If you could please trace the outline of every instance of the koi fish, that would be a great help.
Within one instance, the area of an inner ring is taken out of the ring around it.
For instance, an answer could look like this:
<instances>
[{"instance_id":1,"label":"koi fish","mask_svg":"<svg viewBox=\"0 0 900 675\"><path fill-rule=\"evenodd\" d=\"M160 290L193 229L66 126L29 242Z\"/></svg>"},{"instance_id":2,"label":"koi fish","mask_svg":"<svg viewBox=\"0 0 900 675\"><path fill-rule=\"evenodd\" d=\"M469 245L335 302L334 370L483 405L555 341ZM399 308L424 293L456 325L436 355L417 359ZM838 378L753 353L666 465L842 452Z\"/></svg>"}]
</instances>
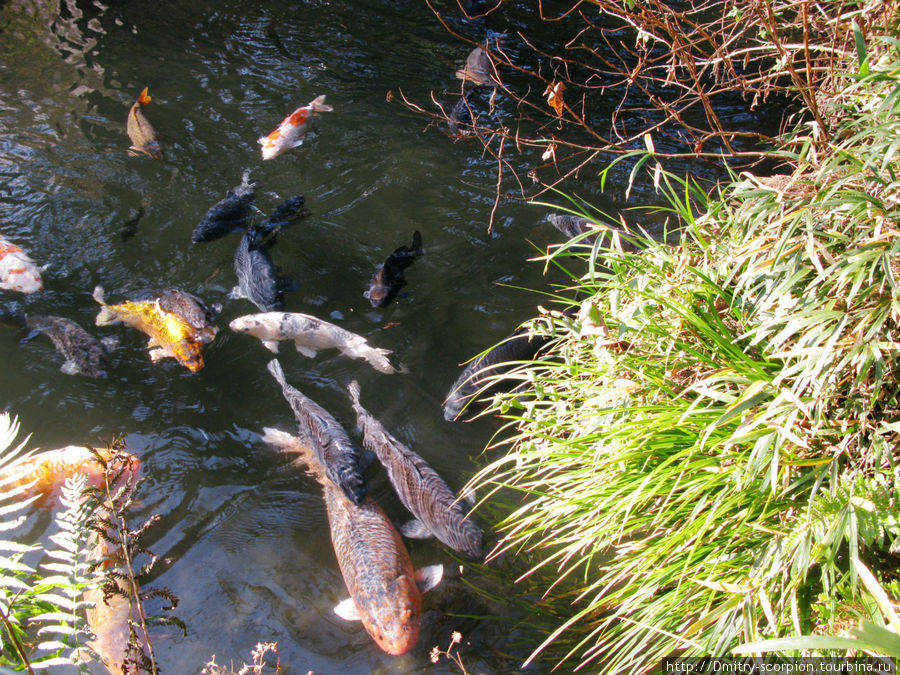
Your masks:
<instances>
[{"instance_id":1,"label":"koi fish","mask_svg":"<svg viewBox=\"0 0 900 675\"><path fill-rule=\"evenodd\" d=\"M191 237L193 243L206 242L214 240L236 231L246 228L253 210L255 198L255 185L249 181L249 172L245 172L241 184L228 190L225 197L208 209L206 213L194 230Z\"/></svg>"},{"instance_id":2,"label":"koi fish","mask_svg":"<svg viewBox=\"0 0 900 675\"><path fill-rule=\"evenodd\" d=\"M141 658L132 651L136 643L145 655L150 651L142 630L132 631L132 627L141 621L139 609L134 599L141 596L139 583L131 577L125 568L125 558L119 546L110 542L112 536L109 532L103 536L93 529L88 536L89 553L86 559L95 570L104 570L104 577L108 580L112 579L120 591L108 593L106 584L94 585L84 592L82 600L86 605L85 617L93 635L92 639L85 644L90 650L79 650L78 655L86 664L99 659L111 675L128 675L134 672L134 663ZM104 519L109 519L111 514L103 505L98 508ZM137 642L132 641L133 635Z\"/></svg>"},{"instance_id":3,"label":"koi fish","mask_svg":"<svg viewBox=\"0 0 900 675\"><path fill-rule=\"evenodd\" d=\"M335 614L347 620L360 620L365 629L383 651L392 655L401 655L411 651L418 639L421 617L421 594L439 584L443 575L443 565L433 565L415 572L408 552L399 534L385 513L370 496L356 506L326 477L326 472L310 449L299 439L281 431L265 427L263 439L281 449L299 453L322 486L333 546L341 573L350 596L335 608Z\"/></svg>"},{"instance_id":4,"label":"koi fish","mask_svg":"<svg viewBox=\"0 0 900 675\"><path fill-rule=\"evenodd\" d=\"M79 473L85 474L89 486L100 488L104 486L104 472L91 450L84 446L69 445L58 449L26 454L0 470L0 488L5 489L14 486L24 487L23 498L36 497L41 504L49 508L59 503L63 485L67 478ZM129 453L101 448L93 448L105 461L112 463L112 475L116 475L122 470L120 481L124 481L136 475L140 469L140 460Z\"/></svg>"},{"instance_id":5,"label":"koi fish","mask_svg":"<svg viewBox=\"0 0 900 675\"><path fill-rule=\"evenodd\" d=\"M85 616L94 638L86 644L112 675L125 675L134 672L130 644L132 632L131 626L140 623L139 612L131 597L116 592L106 597L103 586L88 589L81 600L90 605L85 610ZM92 563L104 559L113 561L121 556L110 543L100 540L93 548L88 558ZM124 587L126 593L131 582L121 565L114 562L106 562L106 566L115 566L119 585ZM145 654L149 651L142 632L137 629L138 643ZM94 656L85 649L83 657L86 662L94 661ZM138 596L140 589L135 580L133 594ZM91 538L95 539L99 536L92 532Z\"/></svg>"},{"instance_id":6,"label":"koi fish","mask_svg":"<svg viewBox=\"0 0 900 675\"><path fill-rule=\"evenodd\" d=\"M60 371L68 375L80 374L94 378L107 378L108 354L115 341L102 341L87 332L77 323L67 318L55 316L28 316L24 321L25 326L32 331L43 333L51 339L55 347L66 359Z\"/></svg>"},{"instance_id":7,"label":"koi fish","mask_svg":"<svg viewBox=\"0 0 900 675\"><path fill-rule=\"evenodd\" d=\"M139 223L144 214L144 207L140 206L139 208L129 211L129 216L125 223L119 228L119 233L123 241L126 241L132 237L137 233Z\"/></svg>"},{"instance_id":8,"label":"koi fish","mask_svg":"<svg viewBox=\"0 0 900 675\"><path fill-rule=\"evenodd\" d=\"M94 289L93 297L102 307L94 323L99 326L120 323L137 328L149 336L148 346L150 358L153 362L170 356L194 373L204 366L202 350L204 344L213 341L218 329L206 319L212 315L212 311L197 298L189 294L173 289L152 300L130 301L114 305L107 305L104 301L104 290L99 285Z\"/></svg>"},{"instance_id":9,"label":"koi fish","mask_svg":"<svg viewBox=\"0 0 900 675\"><path fill-rule=\"evenodd\" d=\"M377 267L370 283L369 289L363 295L369 300L372 307L384 307L395 297L400 288L406 285L404 270L417 258L423 255L422 238L420 233L417 229L414 233L411 246L402 246L398 248L381 264Z\"/></svg>"},{"instance_id":10,"label":"koi fish","mask_svg":"<svg viewBox=\"0 0 900 675\"><path fill-rule=\"evenodd\" d=\"M532 359L538 351L550 341L552 337L537 335L529 335L528 327L520 327L499 344L493 347L469 363L452 386L443 406L444 420L453 421L459 418L464 409L476 395L504 388L504 384L511 386L511 381L503 382L503 375L518 362Z\"/></svg>"},{"instance_id":11,"label":"koi fish","mask_svg":"<svg viewBox=\"0 0 900 675\"><path fill-rule=\"evenodd\" d=\"M143 113L143 106L149 103L152 99L147 93L148 89L145 87L129 111L126 127L127 134L132 142L128 152L129 156L136 156L144 154L152 158L158 159L162 157L161 146L157 133Z\"/></svg>"},{"instance_id":12,"label":"koi fish","mask_svg":"<svg viewBox=\"0 0 900 675\"><path fill-rule=\"evenodd\" d=\"M354 504L361 504L367 493L367 486L363 472L361 453L337 420L323 408L286 382L283 371L276 358L268 363L268 369L282 389L283 395L293 410L301 436L305 444L312 448L316 462L322 466L328 478L341 488L349 500Z\"/></svg>"},{"instance_id":13,"label":"koi fish","mask_svg":"<svg viewBox=\"0 0 900 675\"><path fill-rule=\"evenodd\" d=\"M475 133L471 106L467 96L461 96L452 109L448 119L448 125L453 136L457 140Z\"/></svg>"},{"instance_id":14,"label":"koi fish","mask_svg":"<svg viewBox=\"0 0 900 675\"><path fill-rule=\"evenodd\" d=\"M230 297L247 299L254 303L261 311L266 312L282 308L284 304L283 290L278 278L276 267L268 251L275 242L274 236L264 240L265 230L258 227L252 227L242 236L234 256L234 268L238 278L238 286L232 290Z\"/></svg>"},{"instance_id":15,"label":"koi fish","mask_svg":"<svg viewBox=\"0 0 900 675\"><path fill-rule=\"evenodd\" d=\"M609 237L609 242L625 251L634 251L636 248L633 242L621 236L628 233L617 228L597 223L587 218L571 214L556 214L552 213L547 215L547 219L563 234L570 239L582 235L586 235L578 241L582 243L593 246L598 237Z\"/></svg>"},{"instance_id":16,"label":"koi fish","mask_svg":"<svg viewBox=\"0 0 900 675\"><path fill-rule=\"evenodd\" d=\"M42 281L39 269L28 255L19 247L11 243L0 235L0 289L12 290L24 293L32 293L43 290Z\"/></svg>"},{"instance_id":17,"label":"koi fish","mask_svg":"<svg viewBox=\"0 0 900 675\"><path fill-rule=\"evenodd\" d=\"M274 158L288 150L302 144L306 131L307 124L310 116L319 112L332 111L332 107L324 103L325 95L320 95L307 105L298 108L283 120L276 130L264 137L260 137L258 141L262 148L262 159L266 160Z\"/></svg>"},{"instance_id":18,"label":"koi fish","mask_svg":"<svg viewBox=\"0 0 900 675\"><path fill-rule=\"evenodd\" d=\"M271 230L281 226L289 222L303 218L311 214L308 210L304 208L304 196L298 195L286 199L275 208L264 226L264 230Z\"/></svg>"},{"instance_id":19,"label":"koi fish","mask_svg":"<svg viewBox=\"0 0 900 675\"><path fill-rule=\"evenodd\" d=\"M354 380L347 386L353 408L357 416L357 423L363 434L363 445L374 453L386 470L390 481L401 501L416 518L399 528L403 535L412 538L426 538L435 537L451 548L474 558L480 557L483 544L483 533L480 527L470 518L466 508L461 504L444 480L423 458L392 436L361 404L359 384Z\"/></svg>"},{"instance_id":20,"label":"koi fish","mask_svg":"<svg viewBox=\"0 0 900 675\"><path fill-rule=\"evenodd\" d=\"M319 349L338 348L345 356L364 359L377 370L388 374L397 372L388 360L389 350L371 347L363 337L321 319L302 313L268 312L237 317L229 325L231 330L252 335L260 339L265 347L274 353L278 352L278 340L293 340L297 351L308 357L314 357Z\"/></svg>"},{"instance_id":21,"label":"koi fish","mask_svg":"<svg viewBox=\"0 0 900 675\"><path fill-rule=\"evenodd\" d=\"M491 58L486 51L480 47L475 47L467 57L466 63L463 68L457 70L455 76L463 81L468 80L478 85L498 85L500 83L497 77L495 67Z\"/></svg>"}]
</instances>

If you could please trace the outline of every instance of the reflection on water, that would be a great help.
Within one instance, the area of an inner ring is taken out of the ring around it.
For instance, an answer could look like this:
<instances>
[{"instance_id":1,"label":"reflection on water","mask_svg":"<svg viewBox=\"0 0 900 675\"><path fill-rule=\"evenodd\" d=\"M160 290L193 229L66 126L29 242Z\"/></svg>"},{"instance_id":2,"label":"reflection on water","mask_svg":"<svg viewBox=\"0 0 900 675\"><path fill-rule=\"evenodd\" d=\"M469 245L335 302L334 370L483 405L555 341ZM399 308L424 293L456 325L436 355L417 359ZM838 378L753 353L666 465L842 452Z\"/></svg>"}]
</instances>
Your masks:
<instances>
[{"instance_id":1,"label":"reflection on water","mask_svg":"<svg viewBox=\"0 0 900 675\"><path fill-rule=\"evenodd\" d=\"M455 561L435 542L408 542L415 566L445 562L448 580L427 595L420 645L403 658L383 655L360 626L341 621L331 610L346 594L332 551L319 488L305 473L258 440L263 425L293 430L293 415L264 367L271 356L256 340L227 331L229 320L257 310L247 301L227 295L236 282L232 260L238 237L191 245L190 235L203 213L250 169L264 213L289 196L302 193L313 215L281 233L271 255L298 289L286 294L287 310L313 314L366 337L371 345L390 349L407 372L387 376L331 350L307 359L285 343L279 357L291 382L354 430L345 385L358 378L364 403L397 437L426 458L454 489L463 485L496 426L491 420L456 425L444 422L440 405L462 362L505 336L545 299L516 288L547 288L540 265L525 261L559 237L541 208L504 199L491 236L485 230L494 203L495 165L475 144L457 141L385 98L392 88L424 100L430 91L459 91L453 74L469 52L437 23L425 4L417 1L171 2L0 1L0 232L22 246L44 268L45 291L28 297L2 292L0 303L15 303L27 313L66 316L96 335L119 337L106 381L63 375L49 339L19 343L15 331L0 329L0 407L18 415L33 444L45 448L107 440L121 433L145 470L135 521L159 513L149 546L168 562L157 568L152 584L166 585L181 599L177 614L188 624L188 636L163 632L154 648L166 672L196 672L214 652L220 664L245 658L257 640L276 641L287 672L456 672L455 666L430 664L427 652L457 629L464 631L466 666L486 672L507 671L505 626L451 616L491 611L457 577ZM193 375L170 359L151 364L144 335L123 326L96 327L92 289L99 283L114 300L175 285L223 307L218 338L205 349L206 367ZM407 287L386 309L373 309L363 295L375 266L420 230L426 254L406 271ZM323 93L335 111L315 119L304 144L264 164L256 141L292 110ZM164 158L127 157L127 110L145 86L153 97L145 113L162 138ZM409 519L376 467L370 472L372 494L397 522ZM607 211L615 211L586 175L580 194ZM143 214L129 238L119 233L140 208ZM49 521L41 516L24 536L39 537Z\"/></svg>"}]
</instances>

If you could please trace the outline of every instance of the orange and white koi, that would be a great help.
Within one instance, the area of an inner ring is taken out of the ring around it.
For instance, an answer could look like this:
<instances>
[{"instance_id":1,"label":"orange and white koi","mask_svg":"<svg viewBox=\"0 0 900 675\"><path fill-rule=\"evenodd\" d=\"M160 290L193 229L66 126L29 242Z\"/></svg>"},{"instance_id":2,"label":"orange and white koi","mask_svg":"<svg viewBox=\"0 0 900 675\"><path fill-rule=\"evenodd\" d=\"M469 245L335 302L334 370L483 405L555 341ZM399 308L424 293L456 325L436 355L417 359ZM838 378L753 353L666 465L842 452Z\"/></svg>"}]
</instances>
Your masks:
<instances>
[{"instance_id":1,"label":"orange and white koi","mask_svg":"<svg viewBox=\"0 0 900 675\"><path fill-rule=\"evenodd\" d=\"M12 290L26 293L30 293L42 290L42 280L39 269L27 254L19 247L0 236L0 289Z\"/></svg>"},{"instance_id":2,"label":"orange and white koi","mask_svg":"<svg viewBox=\"0 0 900 675\"><path fill-rule=\"evenodd\" d=\"M258 141L262 147L262 156L263 160L271 159L294 147L301 145L304 139L309 118L317 112L333 111L332 107L324 103L326 95L320 95L307 105L298 108L283 120L276 130L272 131L268 136L260 137Z\"/></svg>"}]
</instances>

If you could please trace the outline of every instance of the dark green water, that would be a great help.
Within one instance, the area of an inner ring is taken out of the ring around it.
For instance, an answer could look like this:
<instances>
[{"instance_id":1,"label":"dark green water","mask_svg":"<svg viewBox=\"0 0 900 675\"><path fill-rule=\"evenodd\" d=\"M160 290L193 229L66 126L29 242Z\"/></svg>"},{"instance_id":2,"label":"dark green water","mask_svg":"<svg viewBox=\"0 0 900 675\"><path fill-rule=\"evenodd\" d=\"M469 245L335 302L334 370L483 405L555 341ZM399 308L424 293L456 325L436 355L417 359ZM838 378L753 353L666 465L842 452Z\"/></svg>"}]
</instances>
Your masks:
<instances>
[{"instance_id":1,"label":"dark green water","mask_svg":"<svg viewBox=\"0 0 900 675\"><path fill-rule=\"evenodd\" d=\"M294 417L264 366L271 356L255 338L234 334L226 326L233 317L257 311L249 302L226 297L236 280L231 262L238 236L193 246L189 235L205 211L250 168L259 207L268 212L284 198L302 193L312 216L283 233L272 254L284 274L300 283L286 298L286 309L314 314L367 337L372 345L389 348L408 373L387 376L331 350L309 360L284 343L280 358L290 382L331 411L351 431L355 425L344 388L351 377L360 380L363 403L398 437L425 457L455 489L466 481L497 425L491 421L452 425L442 420L441 403L464 361L495 342L532 314L539 298L514 287L546 288L549 280L529 257L559 238L540 207L504 199L499 208L493 234L487 234L497 168L475 142L453 142L444 131L385 98L389 90L426 103L429 91L459 91L453 75L470 50L446 32L423 2L358 0L292 2L64 3L61 8L11 0L0 2L0 231L44 266L45 291L27 297L0 290L0 302L17 302L27 313L66 316L98 335L121 338L106 381L63 375L60 356L44 336L21 344L13 330L0 330L0 407L18 416L34 447L101 442L121 434L145 469L134 523L159 513L148 545L166 559L150 585L166 586L180 598L177 614L189 626L186 638L171 630L157 631L155 650L165 672L196 673L213 653L219 663L240 662L257 641L276 641L287 673L459 672L455 665L432 666L427 653L457 629L464 631L466 664L472 671L505 672L505 626L452 617L451 612L497 612L466 592L452 559L433 541L408 544L416 566L445 562L449 579L427 596L419 647L404 657L385 656L359 626L342 622L331 610L346 594L331 547L319 489L311 479L258 440L263 425L294 430ZM218 339L206 349L206 367L193 375L172 360L150 363L143 334L121 326L95 328L94 285L103 284L110 302L173 285L223 305ZM362 296L375 266L419 229L427 253L407 270L408 295L377 311ZM289 112L323 93L335 111L318 116L304 145L264 164L256 142ZM130 106L145 85L154 99L145 112L163 138L164 158L128 157L124 122ZM371 493L398 522L406 518L381 472L371 470ZM123 241L118 231L139 206L146 212L134 237ZM582 194L609 208L590 181L596 172L586 172ZM31 526L30 536L42 536L50 518L42 513ZM475 34L484 28L457 24Z\"/></svg>"}]
</instances>

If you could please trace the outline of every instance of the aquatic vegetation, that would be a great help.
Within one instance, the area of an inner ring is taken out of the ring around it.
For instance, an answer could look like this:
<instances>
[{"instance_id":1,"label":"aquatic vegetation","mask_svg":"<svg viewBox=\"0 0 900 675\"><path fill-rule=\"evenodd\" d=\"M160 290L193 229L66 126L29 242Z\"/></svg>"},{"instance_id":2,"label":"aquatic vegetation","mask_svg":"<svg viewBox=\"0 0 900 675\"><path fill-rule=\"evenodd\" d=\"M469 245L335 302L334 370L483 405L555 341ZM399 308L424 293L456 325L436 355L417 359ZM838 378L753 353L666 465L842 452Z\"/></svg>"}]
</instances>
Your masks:
<instances>
[{"instance_id":1,"label":"aquatic vegetation","mask_svg":"<svg viewBox=\"0 0 900 675\"><path fill-rule=\"evenodd\" d=\"M470 482L483 500L507 498L512 511L497 524L503 537L491 555L514 554L529 560L531 584L543 584L549 602L570 608L531 656L582 667L602 665L604 672L638 672L667 655L726 655L743 642L838 632L856 624L883 626L886 622L861 582L860 561L897 602L896 556L900 550L900 472L897 450L900 368L899 185L900 51L890 42L878 59L861 52L859 68L833 107L842 117L830 153L811 141L816 127L802 127L784 139L782 158L792 166L786 175L759 177L746 171L709 195L693 181L669 175L649 153L637 165L651 168L667 200L674 246L636 235L634 251L599 242L589 245L572 240L542 258L568 272L573 284L558 294L565 313L555 306L527 325L536 333L557 338L545 356L508 374L525 386L513 394L494 394L491 411L507 420L491 448L506 450Z\"/></svg>"},{"instance_id":2,"label":"aquatic vegetation","mask_svg":"<svg viewBox=\"0 0 900 675\"><path fill-rule=\"evenodd\" d=\"M277 643L258 643L251 653L252 664L242 664L240 670L235 671L232 667L228 667L216 663L214 654L200 671L201 675L261 675L267 672L271 672L275 675L282 672L278 656ZM269 665L267 655L275 655L276 661L273 667ZM312 675L313 671L309 671L307 675Z\"/></svg>"}]
</instances>

